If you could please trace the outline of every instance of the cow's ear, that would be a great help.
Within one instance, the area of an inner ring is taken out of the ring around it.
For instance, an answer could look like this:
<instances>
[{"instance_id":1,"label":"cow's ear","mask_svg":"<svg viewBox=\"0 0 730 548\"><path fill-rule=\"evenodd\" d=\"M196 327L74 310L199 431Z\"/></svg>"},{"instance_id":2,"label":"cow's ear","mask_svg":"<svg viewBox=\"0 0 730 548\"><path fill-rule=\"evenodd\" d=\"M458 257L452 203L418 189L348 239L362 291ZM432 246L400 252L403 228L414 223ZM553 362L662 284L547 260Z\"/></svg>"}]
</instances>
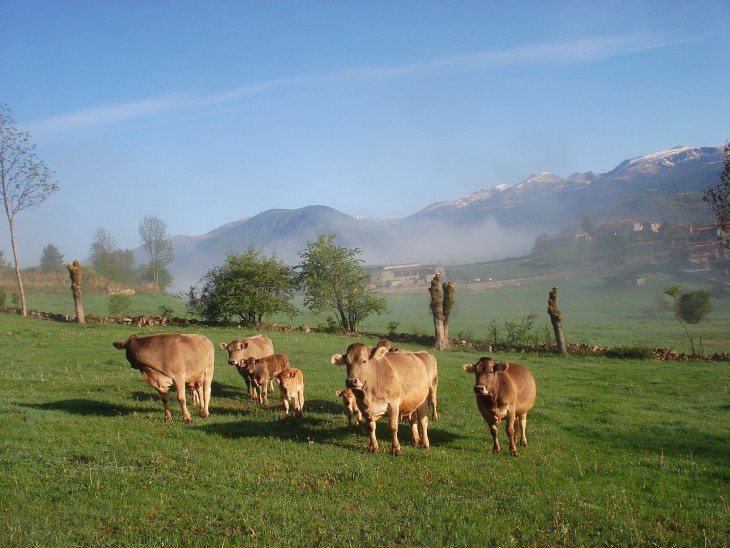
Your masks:
<instances>
[{"instance_id":1,"label":"cow's ear","mask_svg":"<svg viewBox=\"0 0 730 548\"><path fill-rule=\"evenodd\" d=\"M463 366L463 370L468 373L474 373L476 370L475 366L471 364L464 364Z\"/></svg>"},{"instance_id":2,"label":"cow's ear","mask_svg":"<svg viewBox=\"0 0 730 548\"><path fill-rule=\"evenodd\" d=\"M336 397L342 397L342 395L344 391L336 391Z\"/></svg>"},{"instance_id":3,"label":"cow's ear","mask_svg":"<svg viewBox=\"0 0 730 548\"><path fill-rule=\"evenodd\" d=\"M248 341L246 341L241 345L241 349L245 349L248 348L249 344Z\"/></svg>"},{"instance_id":4,"label":"cow's ear","mask_svg":"<svg viewBox=\"0 0 730 548\"><path fill-rule=\"evenodd\" d=\"M372 353L371 354L371 358L377 360L379 360L388 353L388 348L382 346L380 347L376 347Z\"/></svg>"},{"instance_id":5,"label":"cow's ear","mask_svg":"<svg viewBox=\"0 0 730 548\"><path fill-rule=\"evenodd\" d=\"M333 354L331 358L331 363L335 365L344 365L343 355L339 354Z\"/></svg>"},{"instance_id":6,"label":"cow's ear","mask_svg":"<svg viewBox=\"0 0 730 548\"><path fill-rule=\"evenodd\" d=\"M495 372L502 371L502 372L507 371L509 367L509 363L507 362L499 362L501 363L496 363L494 366L494 370Z\"/></svg>"},{"instance_id":7,"label":"cow's ear","mask_svg":"<svg viewBox=\"0 0 730 548\"><path fill-rule=\"evenodd\" d=\"M225 343L220 343L220 348L226 350L227 350L228 345Z\"/></svg>"},{"instance_id":8,"label":"cow's ear","mask_svg":"<svg viewBox=\"0 0 730 548\"><path fill-rule=\"evenodd\" d=\"M114 341L113 344L114 347L118 349L121 349L125 347L126 342L120 341Z\"/></svg>"}]
</instances>

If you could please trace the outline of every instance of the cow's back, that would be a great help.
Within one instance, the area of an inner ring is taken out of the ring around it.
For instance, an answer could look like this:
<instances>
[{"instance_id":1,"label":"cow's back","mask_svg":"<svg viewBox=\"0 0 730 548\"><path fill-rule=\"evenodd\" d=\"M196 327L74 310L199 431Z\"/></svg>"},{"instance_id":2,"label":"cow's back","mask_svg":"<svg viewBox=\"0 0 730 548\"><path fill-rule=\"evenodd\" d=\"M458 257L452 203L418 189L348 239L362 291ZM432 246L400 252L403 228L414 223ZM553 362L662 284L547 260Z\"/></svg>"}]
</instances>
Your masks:
<instances>
[{"instance_id":1,"label":"cow's back","mask_svg":"<svg viewBox=\"0 0 730 548\"><path fill-rule=\"evenodd\" d=\"M509 383L514 394L513 398L516 407L515 410L518 415L528 411L533 407L536 399L536 384L533 376L527 367L520 364L510 362L509 367L506 371L498 373L501 377L501 390L505 381Z\"/></svg>"},{"instance_id":2,"label":"cow's back","mask_svg":"<svg viewBox=\"0 0 730 548\"><path fill-rule=\"evenodd\" d=\"M261 334L257 334L245 339L249 344L248 353L247 357L262 358L274 354L274 350L273 343L269 337Z\"/></svg>"},{"instance_id":3,"label":"cow's back","mask_svg":"<svg viewBox=\"0 0 730 548\"><path fill-rule=\"evenodd\" d=\"M194 382L200 379L208 370L212 371L214 364L214 347L212 342L205 336L197 334L162 333L143 337L133 337L128 340L126 346L127 356L130 362L138 368L152 368L158 370L168 376L184 375L186 382Z\"/></svg>"}]
</instances>

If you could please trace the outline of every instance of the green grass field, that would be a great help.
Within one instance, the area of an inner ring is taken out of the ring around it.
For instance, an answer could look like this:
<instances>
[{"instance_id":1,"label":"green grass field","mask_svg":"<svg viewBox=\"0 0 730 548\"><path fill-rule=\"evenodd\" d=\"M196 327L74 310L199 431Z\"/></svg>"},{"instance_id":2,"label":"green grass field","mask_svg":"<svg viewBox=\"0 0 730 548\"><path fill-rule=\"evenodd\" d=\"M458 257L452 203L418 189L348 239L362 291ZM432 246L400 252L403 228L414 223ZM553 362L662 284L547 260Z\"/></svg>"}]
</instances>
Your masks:
<instances>
[{"instance_id":1,"label":"green grass field","mask_svg":"<svg viewBox=\"0 0 730 548\"><path fill-rule=\"evenodd\" d=\"M529 446L516 458L492 454L488 432L476 408L472 391L473 377L461 371L461 364L475 361L481 354L459 351L434 353L439 361L439 421L430 423L430 450L410 448L407 424L401 427L402 456L393 458L384 420L377 425L381 452L369 455L367 436L349 431L334 392L344 386L344 370L328 363L331 354L345 351L351 337L297 332L265 332L305 375L305 417L282 418L280 402L264 408L244 397L244 384L221 350L217 350L211 416L183 425L177 403L172 397L173 423L164 422L160 399L111 343L138 330L116 325L75 325L2 315L0 319L0 489L2 497L0 532L3 546L213 546L250 544L307 546L436 545L479 546L529 545L612 546L726 546L730 533L730 369L726 363L700 362L684 363L500 354L494 358L518 361L530 367L536 378L539 396L528 422ZM250 333L233 328L200 328L216 345ZM640 328L629 320L615 324L615 338L632 339ZM565 299L559 303L567 318L580 316L570 301L571 285L565 284ZM609 299L606 305L621 310L621 304ZM532 302L514 294L513 302Z\"/></svg>"}]
</instances>

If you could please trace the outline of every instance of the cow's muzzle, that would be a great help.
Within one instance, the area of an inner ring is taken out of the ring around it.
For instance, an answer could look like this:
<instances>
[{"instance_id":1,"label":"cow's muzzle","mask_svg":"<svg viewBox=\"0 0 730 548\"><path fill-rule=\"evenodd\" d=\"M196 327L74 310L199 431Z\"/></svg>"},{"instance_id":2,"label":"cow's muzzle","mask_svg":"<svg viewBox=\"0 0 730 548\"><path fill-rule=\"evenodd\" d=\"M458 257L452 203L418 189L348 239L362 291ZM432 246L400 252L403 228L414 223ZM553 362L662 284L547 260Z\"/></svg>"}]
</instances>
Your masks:
<instances>
[{"instance_id":1,"label":"cow's muzzle","mask_svg":"<svg viewBox=\"0 0 730 548\"><path fill-rule=\"evenodd\" d=\"M360 389L365 385L359 379L355 378L347 378L346 381L346 385L348 388L355 389Z\"/></svg>"},{"instance_id":2,"label":"cow's muzzle","mask_svg":"<svg viewBox=\"0 0 730 548\"><path fill-rule=\"evenodd\" d=\"M238 363L234 360L233 359L229 359L228 361L229 365L238 365Z\"/></svg>"},{"instance_id":3,"label":"cow's muzzle","mask_svg":"<svg viewBox=\"0 0 730 548\"><path fill-rule=\"evenodd\" d=\"M475 385L473 390L475 394L480 395L489 395L489 393L485 386L479 385Z\"/></svg>"}]
</instances>

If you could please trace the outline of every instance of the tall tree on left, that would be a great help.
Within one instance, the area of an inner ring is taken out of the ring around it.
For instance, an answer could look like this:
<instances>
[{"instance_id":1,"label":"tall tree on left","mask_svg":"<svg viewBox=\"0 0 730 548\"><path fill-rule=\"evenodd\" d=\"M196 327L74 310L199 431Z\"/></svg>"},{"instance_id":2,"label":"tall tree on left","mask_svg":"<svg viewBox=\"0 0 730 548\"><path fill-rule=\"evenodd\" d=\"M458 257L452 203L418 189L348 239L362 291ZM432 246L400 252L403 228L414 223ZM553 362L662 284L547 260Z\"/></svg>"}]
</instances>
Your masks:
<instances>
[{"instance_id":1,"label":"tall tree on left","mask_svg":"<svg viewBox=\"0 0 730 548\"><path fill-rule=\"evenodd\" d=\"M15 120L11 117L9 108L4 104L0 104L0 194L9 224L9 231L21 306L21 315L27 316L27 308L21 274L15 235L15 217L21 211L37 208L53 193L60 187L53 180L55 175L36 154L36 145L32 143L30 133L17 129Z\"/></svg>"}]
</instances>

